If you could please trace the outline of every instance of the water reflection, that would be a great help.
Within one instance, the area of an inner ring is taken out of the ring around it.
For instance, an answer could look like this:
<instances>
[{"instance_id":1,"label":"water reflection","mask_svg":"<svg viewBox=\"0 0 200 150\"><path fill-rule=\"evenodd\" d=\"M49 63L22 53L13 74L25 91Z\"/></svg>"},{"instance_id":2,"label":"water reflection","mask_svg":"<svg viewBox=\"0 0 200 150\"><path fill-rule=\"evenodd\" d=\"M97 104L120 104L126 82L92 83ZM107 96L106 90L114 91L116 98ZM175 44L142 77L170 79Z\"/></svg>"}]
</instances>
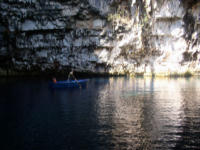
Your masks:
<instances>
[{"instance_id":1,"label":"water reflection","mask_svg":"<svg viewBox=\"0 0 200 150\"><path fill-rule=\"evenodd\" d=\"M46 149L50 150L56 149L60 150L93 149L97 150L108 149L112 150L121 149L139 150L146 149L150 150L155 149L163 150L170 149L199 149L200 141L200 103L199 99L200 95L200 78L181 79L133 78L98 78L90 80L87 87L83 89L76 89L52 90L48 89L48 82L44 80L12 80L0 81L0 90L2 91L0 115L1 122L0 127L1 131L1 136L5 141L3 147L6 149Z\"/></svg>"},{"instance_id":2,"label":"water reflection","mask_svg":"<svg viewBox=\"0 0 200 150\"><path fill-rule=\"evenodd\" d=\"M200 120L199 109L200 103L198 99L199 95L199 91L200 84L199 80L193 79L189 80L183 79L141 79L111 78L107 84L99 91L98 102L98 110L97 115L100 126L99 132L103 134L110 134L112 137L109 142L111 142L114 149L177 149L175 148L183 149L186 147L191 147L191 142L189 143L185 138L191 138L190 134L188 134L189 130L185 133L185 128L191 127L192 123L200 126L199 118ZM199 140L199 130L192 128L190 132L196 133L196 137L193 141L193 147L198 148ZM102 127L108 125L107 129ZM189 111L186 109L192 109ZM189 115L188 113L193 113Z\"/></svg>"}]
</instances>

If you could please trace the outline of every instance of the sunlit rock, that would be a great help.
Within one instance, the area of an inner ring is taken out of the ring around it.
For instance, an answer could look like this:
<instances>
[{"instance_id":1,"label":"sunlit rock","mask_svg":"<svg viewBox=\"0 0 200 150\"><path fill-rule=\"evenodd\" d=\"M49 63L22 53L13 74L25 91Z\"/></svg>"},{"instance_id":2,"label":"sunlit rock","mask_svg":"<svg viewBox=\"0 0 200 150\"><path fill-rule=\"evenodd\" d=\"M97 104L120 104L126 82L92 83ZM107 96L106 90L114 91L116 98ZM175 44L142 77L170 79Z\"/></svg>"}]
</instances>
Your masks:
<instances>
[{"instance_id":1,"label":"sunlit rock","mask_svg":"<svg viewBox=\"0 0 200 150\"><path fill-rule=\"evenodd\" d=\"M200 71L200 2L189 3L179 0L146 0L139 1L135 0L128 1L114 0L90 0L82 1L78 0L58 1L52 1L48 0L44 1L29 0L23 1L10 0L0 2L0 15L1 19L0 28L0 69L12 66L11 70L25 70L29 71L36 66L43 71L48 70L59 71L73 68L80 72L123 74L155 75L158 74L167 75L189 71L197 73Z\"/></svg>"},{"instance_id":2,"label":"sunlit rock","mask_svg":"<svg viewBox=\"0 0 200 150\"><path fill-rule=\"evenodd\" d=\"M162 0L164 1L156 2L155 1L155 6L153 7L157 9L155 12L155 17L156 19L163 18L183 18L183 17L185 13L185 11L182 4L180 0L172 0L174 1L166 0ZM160 4L160 8L159 6Z\"/></svg>"},{"instance_id":3,"label":"sunlit rock","mask_svg":"<svg viewBox=\"0 0 200 150\"><path fill-rule=\"evenodd\" d=\"M184 22L181 20L170 21L169 19L169 21L165 20L160 20L162 21L158 21L154 23L153 28L152 34L153 33L155 35L162 36L166 36L164 35L169 36L179 37L183 36L185 31L184 30Z\"/></svg>"}]
</instances>

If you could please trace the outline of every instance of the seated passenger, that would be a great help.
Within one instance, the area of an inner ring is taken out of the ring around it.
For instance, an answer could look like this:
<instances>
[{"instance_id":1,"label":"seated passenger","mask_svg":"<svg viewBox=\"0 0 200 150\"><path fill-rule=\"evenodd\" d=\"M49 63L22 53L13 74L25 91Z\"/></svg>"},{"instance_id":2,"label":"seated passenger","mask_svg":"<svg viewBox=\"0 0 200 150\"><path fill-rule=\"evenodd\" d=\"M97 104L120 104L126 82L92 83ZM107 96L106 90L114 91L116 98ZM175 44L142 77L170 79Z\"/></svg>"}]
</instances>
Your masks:
<instances>
[{"instance_id":1,"label":"seated passenger","mask_svg":"<svg viewBox=\"0 0 200 150\"><path fill-rule=\"evenodd\" d=\"M52 79L53 83L56 83L57 81L55 77L53 78Z\"/></svg>"}]
</instances>

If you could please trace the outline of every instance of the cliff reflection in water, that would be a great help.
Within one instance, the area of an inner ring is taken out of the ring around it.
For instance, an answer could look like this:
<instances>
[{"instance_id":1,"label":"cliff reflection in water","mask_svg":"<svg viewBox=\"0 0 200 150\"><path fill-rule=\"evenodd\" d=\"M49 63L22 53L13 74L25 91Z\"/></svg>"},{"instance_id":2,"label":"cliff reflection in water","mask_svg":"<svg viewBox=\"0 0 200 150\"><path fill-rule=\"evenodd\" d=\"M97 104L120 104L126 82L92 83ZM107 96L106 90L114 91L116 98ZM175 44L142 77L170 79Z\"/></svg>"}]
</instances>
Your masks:
<instances>
[{"instance_id":1,"label":"cliff reflection in water","mask_svg":"<svg viewBox=\"0 0 200 150\"><path fill-rule=\"evenodd\" d=\"M1 149L5 150L10 149L30 150L35 149L61 150L66 149L72 150L83 149L100 150L104 149L115 150L121 149L140 150L152 150L195 149L199 149L200 139L200 79L196 78L185 79L183 78L177 79L137 78L102 78L90 79L86 88L78 89L72 89L54 90L48 89L48 81L43 80L19 79L0 81L0 89L2 92L1 99L0 119L1 139L4 139L3 145Z\"/></svg>"},{"instance_id":2,"label":"cliff reflection in water","mask_svg":"<svg viewBox=\"0 0 200 150\"><path fill-rule=\"evenodd\" d=\"M200 140L200 131L198 127L200 124L200 103L199 99L200 95L200 81L196 79L137 79L115 78L109 79L109 83L102 87L99 93L97 106L97 113L98 121L101 127L98 132L107 136L111 136L110 140L111 144L114 149L171 149L199 148Z\"/></svg>"}]
</instances>

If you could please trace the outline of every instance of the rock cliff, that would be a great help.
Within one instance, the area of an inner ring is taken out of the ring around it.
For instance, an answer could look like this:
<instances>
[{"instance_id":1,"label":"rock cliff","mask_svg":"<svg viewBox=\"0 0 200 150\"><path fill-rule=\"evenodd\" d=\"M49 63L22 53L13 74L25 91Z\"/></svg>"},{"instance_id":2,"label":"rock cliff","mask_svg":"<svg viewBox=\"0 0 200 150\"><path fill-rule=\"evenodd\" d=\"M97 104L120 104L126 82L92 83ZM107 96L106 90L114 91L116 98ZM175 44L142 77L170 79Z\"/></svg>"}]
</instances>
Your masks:
<instances>
[{"instance_id":1,"label":"rock cliff","mask_svg":"<svg viewBox=\"0 0 200 150\"><path fill-rule=\"evenodd\" d=\"M134 74L159 75L182 74L189 71L193 73L200 73L200 41L199 37L200 33L200 2L193 0L97 0L4 0L0 0L0 71L2 75L9 75L19 73L66 72L73 68L78 72L82 72L104 74Z\"/></svg>"}]
</instances>

